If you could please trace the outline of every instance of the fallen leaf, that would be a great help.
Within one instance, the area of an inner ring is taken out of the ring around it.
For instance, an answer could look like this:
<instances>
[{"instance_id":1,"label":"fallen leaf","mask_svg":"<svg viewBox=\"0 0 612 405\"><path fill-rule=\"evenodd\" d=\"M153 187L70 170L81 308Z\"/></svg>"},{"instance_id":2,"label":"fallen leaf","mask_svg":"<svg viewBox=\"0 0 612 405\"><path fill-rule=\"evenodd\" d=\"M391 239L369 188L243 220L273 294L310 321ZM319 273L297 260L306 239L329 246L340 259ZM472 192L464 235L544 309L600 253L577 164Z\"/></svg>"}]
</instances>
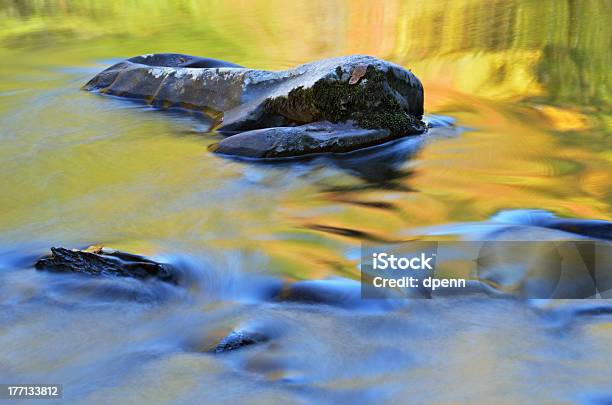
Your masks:
<instances>
[{"instance_id":1,"label":"fallen leaf","mask_svg":"<svg viewBox=\"0 0 612 405\"><path fill-rule=\"evenodd\" d=\"M357 65L353 71L349 80L349 84L352 85L358 83L361 78L365 75L367 70L367 66L365 65Z\"/></svg>"},{"instance_id":2,"label":"fallen leaf","mask_svg":"<svg viewBox=\"0 0 612 405\"><path fill-rule=\"evenodd\" d=\"M102 244L98 245L94 245L90 246L84 250L83 250L84 252L100 254L102 251L104 247L104 245L100 245Z\"/></svg>"}]
</instances>

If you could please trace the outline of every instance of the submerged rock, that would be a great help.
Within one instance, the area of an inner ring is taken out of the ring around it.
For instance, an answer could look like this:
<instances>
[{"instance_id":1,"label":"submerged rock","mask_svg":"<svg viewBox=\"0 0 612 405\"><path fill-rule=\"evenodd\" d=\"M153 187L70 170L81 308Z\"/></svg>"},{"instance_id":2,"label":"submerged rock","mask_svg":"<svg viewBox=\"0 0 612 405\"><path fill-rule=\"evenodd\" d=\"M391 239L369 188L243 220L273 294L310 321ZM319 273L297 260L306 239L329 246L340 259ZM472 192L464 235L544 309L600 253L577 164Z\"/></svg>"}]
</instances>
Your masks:
<instances>
[{"instance_id":1,"label":"submerged rock","mask_svg":"<svg viewBox=\"0 0 612 405\"><path fill-rule=\"evenodd\" d=\"M153 261L142 256L132 254L100 247L93 246L84 250L71 250L59 247L51 247L51 255L36 261L35 269L56 272L69 272L82 273L97 276L109 276L130 277L140 279L155 278L165 282L176 283L176 275L171 266Z\"/></svg>"},{"instance_id":2,"label":"submerged rock","mask_svg":"<svg viewBox=\"0 0 612 405\"><path fill-rule=\"evenodd\" d=\"M411 234L420 234L439 235L454 234L461 235L463 240L492 241L550 241L573 240L603 240L612 241L612 222L604 220L559 217L552 213L544 210L528 209L517 209L515 210L505 210L496 214L487 221L458 223L413 230Z\"/></svg>"},{"instance_id":3,"label":"submerged rock","mask_svg":"<svg viewBox=\"0 0 612 405\"><path fill-rule=\"evenodd\" d=\"M235 350L243 347L265 342L269 340L269 338L261 333L241 331L234 331L229 334L220 340L221 341L208 351L214 353L221 353Z\"/></svg>"},{"instance_id":4,"label":"submerged rock","mask_svg":"<svg viewBox=\"0 0 612 405\"><path fill-rule=\"evenodd\" d=\"M561 299L612 298L612 274L609 270L612 259L612 221L559 217L549 211L520 209L501 211L486 221L448 224L413 231L413 235L443 236L457 235L464 243L458 242L453 249L452 259L475 263L473 277L491 286L502 293L517 297L533 299ZM438 252L437 260L444 256Z\"/></svg>"},{"instance_id":5,"label":"submerged rock","mask_svg":"<svg viewBox=\"0 0 612 405\"><path fill-rule=\"evenodd\" d=\"M423 87L418 78L411 72L395 64L369 56L357 55L327 59L302 65L293 69L282 71L269 71L249 69L226 62L175 54L158 54L132 58L110 67L93 78L85 85L83 89L119 96L144 100L152 105L201 111L216 119L215 130L231 137L220 143L215 152L252 157L285 157L314 153L345 152L382 143L402 136L425 133L427 127L421 120L423 113ZM244 133L235 139L231 138L237 133Z\"/></svg>"},{"instance_id":6,"label":"submerged rock","mask_svg":"<svg viewBox=\"0 0 612 405\"><path fill-rule=\"evenodd\" d=\"M552 213L542 210L510 210L503 211L492 217L492 221L503 224L504 223L547 228L595 239L612 240L612 222L604 220L599 220L576 218L566 218L558 217Z\"/></svg>"}]
</instances>

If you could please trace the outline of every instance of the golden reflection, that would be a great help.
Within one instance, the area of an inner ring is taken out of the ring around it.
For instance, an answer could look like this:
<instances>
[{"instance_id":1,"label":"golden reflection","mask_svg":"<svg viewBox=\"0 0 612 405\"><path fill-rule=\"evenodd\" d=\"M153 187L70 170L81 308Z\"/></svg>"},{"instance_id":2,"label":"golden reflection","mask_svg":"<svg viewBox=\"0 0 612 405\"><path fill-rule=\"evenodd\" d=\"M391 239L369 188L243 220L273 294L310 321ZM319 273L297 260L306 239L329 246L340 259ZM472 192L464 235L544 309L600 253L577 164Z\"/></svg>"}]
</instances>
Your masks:
<instances>
[{"instance_id":1,"label":"golden reflection","mask_svg":"<svg viewBox=\"0 0 612 405\"><path fill-rule=\"evenodd\" d=\"M60 1L27 0L0 2L0 124L2 128L0 227L12 241L48 240L104 242L117 248L149 251L149 243L172 240L188 249L238 249L248 253L263 251L271 258L268 269L298 277L321 277L332 274L356 275L355 259L346 253L364 237L382 241L405 240L411 228L462 221L482 221L503 209L537 208L572 217L612 219L610 79L612 2L603 0L533 2L524 0L306 1L206 1L186 0ZM382 183L329 164L303 165L299 170L243 164L208 154L206 146L216 140L212 134L177 135L193 124L77 91L84 80L114 60L138 54L173 51L226 59L251 67L278 69L329 56L362 53L382 57L411 69L422 79L426 90L426 112L451 116L466 130L451 137L434 137Z\"/></svg>"},{"instance_id":2,"label":"golden reflection","mask_svg":"<svg viewBox=\"0 0 612 405\"><path fill-rule=\"evenodd\" d=\"M547 106L535 106L536 109L541 112L544 117L549 121L553 128L559 131L582 131L590 128L589 118L586 115L579 112L552 106Z\"/></svg>"}]
</instances>

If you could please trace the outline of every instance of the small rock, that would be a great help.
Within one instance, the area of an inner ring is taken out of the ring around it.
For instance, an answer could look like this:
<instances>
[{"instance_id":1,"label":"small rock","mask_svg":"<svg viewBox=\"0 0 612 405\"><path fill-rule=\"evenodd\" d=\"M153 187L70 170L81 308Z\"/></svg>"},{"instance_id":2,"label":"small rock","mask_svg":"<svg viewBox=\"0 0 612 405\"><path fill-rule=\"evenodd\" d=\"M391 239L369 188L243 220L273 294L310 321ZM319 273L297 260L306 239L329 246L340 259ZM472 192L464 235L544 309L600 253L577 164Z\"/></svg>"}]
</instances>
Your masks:
<instances>
[{"instance_id":1,"label":"small rock","mask_svg":"<svg viewBox=\"0 0 612 405\"><path fill-rule=\"evenodd\" d=\"M225 337L215 346L209 350L209 352L216 353L221 353L239 349L243 347L265 342L269 340L269 338L261 333L241 331L234 331Z\"/></svg>"},{"instance_id":2,"label":"small rock","mask_svg":"<svg viewBox=\"0 0 612 405\"><path fill-rule=\"evenodd\" d=\"M156 278L162 281L177 284L177 277L175 271L170 265L156 262L139 255L109 249L94 245L84 250L72 249L72 250L60 247L51 247L51 255L38 260L35 265L35 269L56 272L68 272L83 273L95 276L107 276L130 277L139 279Z\"/></svg>"}]
</instances>

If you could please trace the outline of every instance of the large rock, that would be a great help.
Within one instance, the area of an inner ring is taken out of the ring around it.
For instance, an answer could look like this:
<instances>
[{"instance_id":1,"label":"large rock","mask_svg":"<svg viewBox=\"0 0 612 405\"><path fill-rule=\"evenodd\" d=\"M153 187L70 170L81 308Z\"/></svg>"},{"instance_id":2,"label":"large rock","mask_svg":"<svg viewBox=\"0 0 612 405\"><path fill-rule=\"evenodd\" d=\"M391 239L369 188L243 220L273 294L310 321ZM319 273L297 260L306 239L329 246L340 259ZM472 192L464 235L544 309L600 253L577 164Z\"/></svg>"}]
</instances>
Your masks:
<instances>
[{"instance_id":1,"label":"large rock","mask_svg":"<svg viewBox=\"0 0 612 405\"><path fill-rule=\"evenodd\" d=\"M135 57L114 65L97 75L85 85L85 89L124 97L140 99L163 108L175 107L203 112L217 120L214 130L226 135L257 130L265 131L245 134L234 140L221 143L216 152L254 157L281 157L326 152L344 152L382 143L394 138L426 132L426 127L421 120L423 112L423 88L417 77L409 71L397 65L373 57L358 55L326 59L283 71L269 71L249 69L226 62L175 54L155 54Z\"/></svg>"}]
</instances>

